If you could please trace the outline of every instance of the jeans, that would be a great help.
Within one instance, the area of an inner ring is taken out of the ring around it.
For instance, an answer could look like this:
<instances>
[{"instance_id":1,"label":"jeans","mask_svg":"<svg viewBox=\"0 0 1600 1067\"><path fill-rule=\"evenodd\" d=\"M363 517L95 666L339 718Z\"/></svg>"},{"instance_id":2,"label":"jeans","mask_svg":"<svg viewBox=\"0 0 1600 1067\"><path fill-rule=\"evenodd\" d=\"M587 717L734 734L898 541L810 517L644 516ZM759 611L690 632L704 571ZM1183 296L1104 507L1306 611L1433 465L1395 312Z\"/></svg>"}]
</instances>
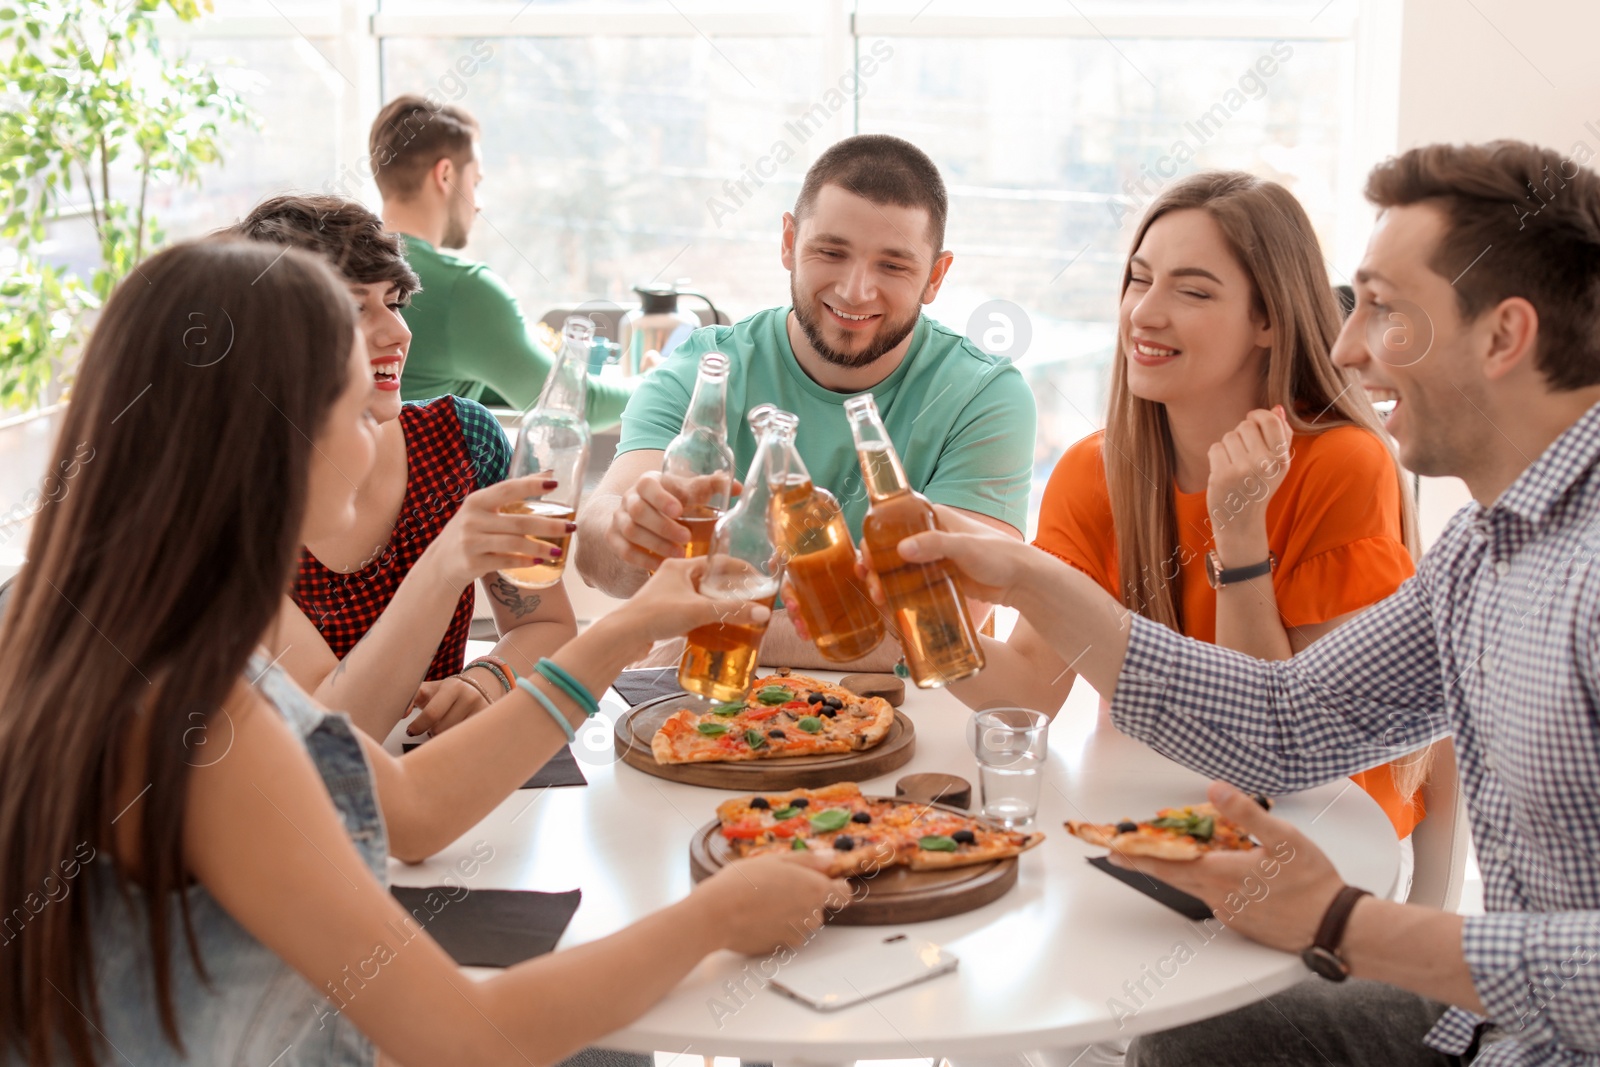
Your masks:
<instances>
[{"instance_id":1,"label":"jeans","mask_svg":"<svg viewBox=\"0 0 1600 1067\"><path fill-rule=\"evenodd\" d=\"M1299 1067L1304 1064L1388 1067L1460 1067L1462 1059L1433 1050L1421 1040L1448 1007L1386 984L1352 979L1340 984L1312 978L1277 995L1217 1017L1138 1038L1129 1049L1128 1067L1213 1067L1222 1063L1235 1067Z\"/></svg>"}]
</instances>

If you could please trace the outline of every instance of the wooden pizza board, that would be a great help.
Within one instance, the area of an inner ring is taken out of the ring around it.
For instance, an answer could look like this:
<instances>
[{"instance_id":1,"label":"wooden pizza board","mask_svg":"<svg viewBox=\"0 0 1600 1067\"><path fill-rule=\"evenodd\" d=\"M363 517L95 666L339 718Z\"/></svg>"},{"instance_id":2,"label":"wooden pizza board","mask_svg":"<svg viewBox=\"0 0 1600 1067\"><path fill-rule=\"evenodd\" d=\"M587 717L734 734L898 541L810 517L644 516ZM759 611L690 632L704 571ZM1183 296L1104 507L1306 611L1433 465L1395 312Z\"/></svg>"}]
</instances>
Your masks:
<instances>
[{"instance_id":1,"label":"wooden pizza board","mask_svg":"<svg viewBox=\"0 0 1600 1067\"><path fill-rule=\"evenodd\" d=\"M911 720L897 709L887 736L876 747L860 752L717 763L659 764L654 757L650 742L664 720L679 709L687 708L699 714L709 711L714 702L692 694L681 693L645 703L623 715L615 727L615 749L621 761L648 774L684 784L736 791L755 791L818 787L840 782L866 780L892 771L911 761L915 750L915 731Z\"/></svg>"},{"instance_id":2,"label":"wooden pizza board","mask_svg":"<svg viewBox=\"0 0 1600 1067\"><path fill-rule=\"evenodd\" d=\"M893 925L933 920L967 912L998 899L1017 883L1019 856L970 866L932 871L912 871L904 867L890 867L871 877L850 877L853 903L828 919L832 925ZM696 884L709 877L735 858L730 847L720 833L720 821L713 820L695 832L689 847L690 872ZM932 806L961 812L945 804Z\"/></svg>"}]
</instances>

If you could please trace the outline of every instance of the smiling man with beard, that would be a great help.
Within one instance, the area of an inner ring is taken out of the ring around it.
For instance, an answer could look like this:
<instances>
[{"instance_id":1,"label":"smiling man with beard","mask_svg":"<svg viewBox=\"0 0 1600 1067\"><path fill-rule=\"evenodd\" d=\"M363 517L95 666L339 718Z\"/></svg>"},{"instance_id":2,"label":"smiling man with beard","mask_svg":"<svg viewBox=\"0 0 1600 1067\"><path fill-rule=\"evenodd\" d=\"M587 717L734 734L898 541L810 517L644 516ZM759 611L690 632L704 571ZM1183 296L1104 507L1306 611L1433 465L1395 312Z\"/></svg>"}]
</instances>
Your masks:
<instances>
[{"instance_id":1,"label":"smiling man with beard","mask_svg":"<svg viewBox=\"0 0 1600 1067\"><path fill-rule=\"evenodd\" d=\"M829 147L809 169L793 212L784 215L780 256L791 277L791 305L759 312L735 325L699 329L642 383L625 411L617 458L580 516L579 570L588 582L615 596L630 596L662 557L681 555L690 531L676 521L684 506L659 477L664 449L682 427L702 354L716 350L729 358L729 439L742 475L754 456L755 438L742 416L756 404L772 403L801 417L797 445L815 482L838 496L853 536L859 538L867 502L843 406L851 396L872 393L914 489L1020 540L1026 516L1035 431L1034 398L1019 372L1006 361L986 354L960 334L922 315L921 308L935 299L955 257L943 247L948 200L940 173L926 154L903 139L863 134ZM769 631L762 659L792 666L828 666L778 613ZM889 640L858 666L882 669L899 657L899 647Z\"/></svg>"}]
</instances>

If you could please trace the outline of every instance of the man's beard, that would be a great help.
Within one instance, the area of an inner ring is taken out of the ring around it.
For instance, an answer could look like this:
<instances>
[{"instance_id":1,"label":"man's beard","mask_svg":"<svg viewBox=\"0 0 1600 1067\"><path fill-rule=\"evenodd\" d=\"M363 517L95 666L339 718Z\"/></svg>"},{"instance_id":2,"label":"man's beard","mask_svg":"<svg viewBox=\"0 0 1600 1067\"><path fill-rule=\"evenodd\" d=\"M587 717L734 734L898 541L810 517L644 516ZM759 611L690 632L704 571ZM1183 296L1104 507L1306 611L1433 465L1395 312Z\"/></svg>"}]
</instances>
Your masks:
<instances>
[{"instance_id":1,"label":"man's beard","mask_svg":"<svg viewBox=\"0 0 1600 1067\"><path fill-rule=\"evenodd\" d=\"M468 212L459 212L452 203L452 209L448 211L445 230L441 240L440 247L448 249L457 249L464 248L468 241L472 218L472 214Z\"/></svg>"},{"instance_id":2,"label":"man's beard","mask_svg":"<svg viewBox=\"0 0 1600 1067\"><path fill-rule=\"evenodd\" d=\"M880 326L875 339L859 352L854 353L841 351L828 344L822 334L817 307L821 300L806 304L802 302L791 273L791 303L798 322L811 346L826 363L848 369L855 369L869 365L899 345L916 327L921 310L915 310L902 322L892 322L886 319Z\"/></svg>"}]
</instances>

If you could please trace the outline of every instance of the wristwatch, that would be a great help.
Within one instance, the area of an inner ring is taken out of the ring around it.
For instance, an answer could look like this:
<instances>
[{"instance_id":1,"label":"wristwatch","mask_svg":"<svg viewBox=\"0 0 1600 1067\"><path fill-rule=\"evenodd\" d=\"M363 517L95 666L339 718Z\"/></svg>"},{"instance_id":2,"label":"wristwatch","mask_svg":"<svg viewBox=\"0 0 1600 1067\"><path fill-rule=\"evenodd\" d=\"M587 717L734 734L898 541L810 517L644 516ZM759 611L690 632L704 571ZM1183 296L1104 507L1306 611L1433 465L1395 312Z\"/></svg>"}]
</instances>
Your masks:
<instances>
[{"instance_id":1,"label":"wristwatch","mask_svg":"<svg viewBox=\"0 0 1600 1067\"><path fill-rule=\"evenodd\" d=\"M1278 559L1275 553L1269 553L1268 560L1249 566L1224 569L1215 551L1212 550L1205 555L1206 575L1209 583L1213 589L1220 589L1227 585L1252 579L1271 573L1275 568Z\"/></svg>"},{"instance_id":2,"label":"wristwatch","mask_svg":"<svg viewBox=\"0 0 1600 1067\"><path fill-rule=\"evenodd\" d=\"M1342 982L1349 976L1349 966L1337 953L1348 921L1355 905L1362 897L1371 895L1369 891L1351 886L1345 886L1337 894L1325 913L1312 945L1302 951L1301 958L1308 968L1318 975L1331 981Z\"/></svg>"}]
</instances>

